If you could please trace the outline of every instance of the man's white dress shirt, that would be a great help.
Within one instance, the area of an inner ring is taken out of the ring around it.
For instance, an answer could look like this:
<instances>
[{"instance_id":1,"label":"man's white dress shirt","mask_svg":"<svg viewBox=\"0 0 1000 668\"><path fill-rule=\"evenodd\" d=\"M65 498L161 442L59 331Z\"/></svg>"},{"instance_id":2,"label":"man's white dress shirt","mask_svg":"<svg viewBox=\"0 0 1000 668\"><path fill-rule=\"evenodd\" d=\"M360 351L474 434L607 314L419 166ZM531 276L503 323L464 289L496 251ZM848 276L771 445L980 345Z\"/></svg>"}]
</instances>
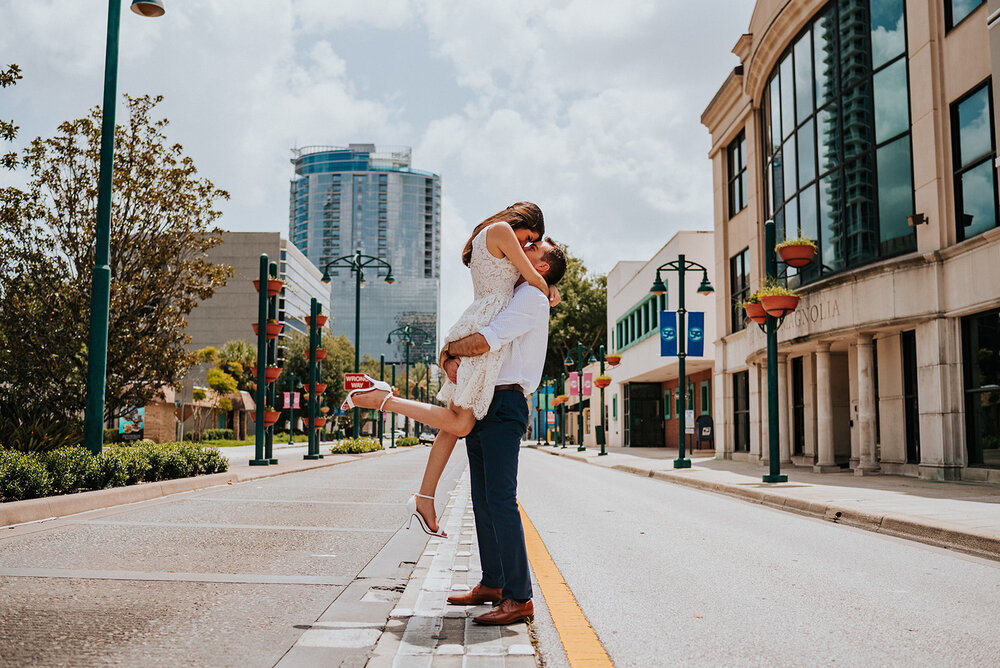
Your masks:
<instances>
[{"instance_id":1,"label":"man's white dress shirt","mask_svg":"<svg viewBox=\"0 0 1000 668\"><path fill-rule=\"evenodd\" d=\"M504 356L496 385L519 384L526 395L534 392L540 382L546 355L548 334L549 305L547 296L525 281L515 287L510 304L488 325L480 330L493 352L507 342L511 343Z\"/></svg>"}]
</instances>

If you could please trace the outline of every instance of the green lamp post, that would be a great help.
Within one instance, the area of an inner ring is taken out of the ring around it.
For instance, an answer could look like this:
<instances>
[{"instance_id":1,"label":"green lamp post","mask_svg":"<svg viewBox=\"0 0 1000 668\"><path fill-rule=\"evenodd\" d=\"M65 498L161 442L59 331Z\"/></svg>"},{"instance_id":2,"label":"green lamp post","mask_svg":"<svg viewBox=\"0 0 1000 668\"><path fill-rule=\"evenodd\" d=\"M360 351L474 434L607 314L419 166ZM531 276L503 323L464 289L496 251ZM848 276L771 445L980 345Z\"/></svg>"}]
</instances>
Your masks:
<instances>
[{"instance_id":1,"label":"green lamp post","mask_svg":"<svg viewBox=\"0 0 1000 668\"><path fill-rule=\"evenodd\" d=\"M409 399L409 379L410 357L410 348L415 342L413 338L415 334L421 335L424 340L420 343L426 343L431 340L430 335L423 329L408 324L390 331L387 336L386 343L391 344L393 335L398 335L401 342L405 344L405 383L404 398ZM409 417L404 419L404 433L409 437Z\"/></svg>"},{"instance_id":2,"label":"green lamp post","mask_svg":"<svg viewBox=\"0 0 1000 668\"><path fill-rule=\"evenodd\" d=\"M566 402L564 400L560 405L560 418L559 431L561 450L566 448L565 428L566 416ZM566 373L560 373L560 395L565 394Z\"/></svg>"},{"instance_id":3,"label":"green lamp post","mask_svg":"<svg viewBox=\"0 0 1000 668\"><path fill-rule=\"evenodd\" d=\"M582 402L584 379L584 368L586 364L592 364L597 362L591 349L579 343L575 347L570 349L564 361L564 366L571 367L574 365L574 355L578 373L578 435L579 441L577 451L583 451L587 450L584 444L583 425L583 409ZM585 363L585 356L588 356Z\"/></svg>"},{"instance_id":4,"label":"green lamp post","mask_svg":"<svg viewBox=\"0 0 1000 668\"><path fill-rule=\"evenodd\" d=\"M84 433L84 442L93 454L100 454L103 448L104 406L105 401L107 364L107 348L111 274L110 265L111 208L114 145L119 32L120 28L121 0L109 0L100 158L97 215L95 223L95 264L93 269L88 342L88 373ZM165 11L161 0L134 0L131 4L132 12L150 18L162 16Z\"/></svg>"},{"instance_id":5,"label":"green lamp post","mask_svg":"<svg viewBox=\"0 0 1000 668\"><path fill-rule=\"evenodd\" d=\"M656 278L649 292L659 296L665 295L667 291L661 277L661 271L676 271L678 275L678 330L677 334L678 344L678 367L680 404L678 412L679 427L678 458L673 461L674 468L691 468L691 460L685 457L686 389L686 374L685 369L687 332L686 328L685 283L685 272L701 270L704 276L697 292L706 296L713 293L714 289L708 279L707 270L703 265L686 259L684 254L679 254L677 260L661 264L656 271Z\"/></svg>"},{"instance_id":6,"label":"green lamp post","mask_svg":"<svg viewBox=\"0 0 1000 668\"><path fill-rule=\"evenodd\" d=\"M374 265L375 270L384 269L388 271L384 281L391 286L395 281L390 263L379 258L363 254L357 250L354 255L341 256L330 261L323 268L322 282L328 284L332 281L329 272L330 268L346 268L355 274L356 281L355 300L355 356L354 373L359 372L360 360L360 291L364 284L364 277L363 268ZM353 421L353 437L358 438L360 425L360 408L354 408Z\"/></svg>"}]
</instances>

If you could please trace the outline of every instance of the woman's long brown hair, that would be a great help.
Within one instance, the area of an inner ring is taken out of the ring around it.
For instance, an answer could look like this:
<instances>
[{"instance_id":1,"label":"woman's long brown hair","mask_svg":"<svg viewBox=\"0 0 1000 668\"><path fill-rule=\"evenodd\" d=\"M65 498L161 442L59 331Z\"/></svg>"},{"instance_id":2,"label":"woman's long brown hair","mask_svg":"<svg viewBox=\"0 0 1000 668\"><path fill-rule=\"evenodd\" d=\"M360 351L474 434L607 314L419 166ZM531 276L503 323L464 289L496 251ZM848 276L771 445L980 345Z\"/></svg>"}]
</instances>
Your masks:
<instances>
[{"instance_id":1,"label":"woman's long brown hair","mask_svg":"<svg viewBox=\"0 0 1000 668\"><path fill-rule=\"evenodd\" d=\"M511 205L504 210L492 215L476 226L463 250L462 258L464 265L469 266L471 261L473 240L485 227L501 221L509 223L512 229L528 229L538 234L540 239L544 237L544 218L541 210L536 204L529 202L518 202Z\"/></svg>"}]
</instances>

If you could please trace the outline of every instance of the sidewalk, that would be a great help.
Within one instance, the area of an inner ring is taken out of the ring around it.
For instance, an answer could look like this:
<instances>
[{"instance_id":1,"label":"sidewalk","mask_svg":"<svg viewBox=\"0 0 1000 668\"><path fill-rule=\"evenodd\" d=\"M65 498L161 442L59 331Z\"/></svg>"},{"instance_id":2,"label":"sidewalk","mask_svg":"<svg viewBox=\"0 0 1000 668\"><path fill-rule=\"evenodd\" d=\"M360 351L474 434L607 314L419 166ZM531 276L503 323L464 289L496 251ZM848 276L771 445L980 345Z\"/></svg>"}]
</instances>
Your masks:
<instances>
[{"instance_id":1,"label":"sidewalk","mask_svg":"<svg viewBox=\"0 0 1000 668\"><path fill-rule=\"evenodd\" d=\"M387 449L361 455L329 454L329 447L334 442L322 442L320 448L325 457L320 460L304 460L301 453L306 451L300 444L290 447L275 446L274 453L279 463L267 466L250 466L246 453L225 453L232 462L227 472L161 481L114 488L10 502L0 504L0 527L55 518L87 511L143 501L178 493L275 476L334 465L364 457L381 456L406 450L406 448Z\"/></svg>"},{"instance_id":2,"label":"sidewalk","mask_svg":"<svg viewBox=\"0 0 1000 668\"><path fill-rule=\"evenodd\" d=\"M525 622L500 627L476 625L472 618L489 610L490 606L449 606L445 599L454 593L468 591L479 582L481 576L470 494L469 475L467 469L450 497L440 522L449 538L443 540L432 537L415 567L408 584L390 618L366 668L532 668L536 667L535 650Z\"/></svg>"},{"instance_id":3,"label":"sidewalk","mask_svg":"<svg viewBox=\"0 0 1000 668\"><path fill-rule=\"evenodd\" d=\"M539 451L646 477L651 477L708 491L726 494L779 509L959 551L1000 561L1000 487L972 482L937 482L892 475L856 477L852 472L818 474L809 469L783 465L781 472L788 475L788 483L763 483L761 479L767 468L754 464L694 455L691 469L674 469L672 462L678 451L662 448L607 448L607 456L599 456L597 448L578 453L575 445L564 448L527 443Z\"/></svg>"}]
</instances>

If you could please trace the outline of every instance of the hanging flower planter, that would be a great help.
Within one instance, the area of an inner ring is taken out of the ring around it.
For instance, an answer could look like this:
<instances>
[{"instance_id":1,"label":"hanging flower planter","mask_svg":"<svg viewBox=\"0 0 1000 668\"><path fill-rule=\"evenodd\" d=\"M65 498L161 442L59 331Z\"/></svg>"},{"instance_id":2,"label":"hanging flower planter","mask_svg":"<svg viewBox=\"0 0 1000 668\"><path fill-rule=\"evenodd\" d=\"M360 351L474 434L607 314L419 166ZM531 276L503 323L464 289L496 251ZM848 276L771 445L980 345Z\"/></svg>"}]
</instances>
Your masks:
<instances>
[{"instance_id":1,"label":"hanging flower planter","mask_svg":"<svg viewBox=\"0 0 1000 668\"><path fill-rule=\"evenodd\" d=\"M325 357L327 355L327 351L323 349L316 349L315 354L315 361L322 361ZM309 351L307 348L304 352L304 356L309 360Z\"/></svg>"},{"instance_id":2,"label":"hanging flower planter","mask_svg":"<svg viewBox=\"0 0 1000 668\"><path fill-rule=\"evenodd\" d=\"M280 416L280 412L272 410L267 407L265 407L262 418L263 424L267 427L273 426L276 423ZM260 417L261 411L257 411L257 415Z\"/></svg>"},{"instance_id":3,"label":"hanging flower planter","mask_svg":"<svg viewBox=\"0 0 1000 668\"><path fill-rule=\"evenodd\" d=\"M757 292L761 306L767 314L777 318L784 317L795 310L800 298L796 293L789 289L778 286L766 286Z\"/></svg>"},{"instance_id":4,"label":"hanging flower planter","mask_svg":"<svg viewBox=\"0 0 1000 668\"><path fill-rule=\"evenodd\" d=\"M329 407L325 406L320 408L320 412L324 414L324 415L328 413L330 409Z\"/></svg>"},{"instance_id":5,"label":"hanging flower planter","mask_svg":"<svg viewBox=\"0 0 1000 668\"><path fill-rule=\"evenodd\" d=\"M267 281L267 292L268 296L277 296L283 287L283 281L275 279L271 279ZM260 283L259 279L255 279L253 282L255 290L260 291Z\"/></svg>"},{"instance_id":6,"label":"hanging flower planter","mask_svg":"<svg viewBox=\"0 0 1000 668\"><path fill-rule=\"evenodd\" d=\"M328 384L322 383L316 383L315 388L317 394L321 394L326 391L327 385Z\"/></svg>"},{"instance_id":7,"label":"hanging flower planter","mask_svg":"<svg viewBox=\"0 0 1000 668\"><path fill-rule=\"evenodd\" d=\"M808 265L817 252L817 247L814 242L807 238L798 238L784 241L775 246L775 250L783 262L793 267L800 268Z\"/></svg>"},{"instance_id":8,"label":"hanging flower planter","mask_svg":"<svg viewBox=\"0 0 1000 668\"><path fill-rule=\"evenodd\" d=\"M269 366L265 368L265 383L268 384L274 383L280 375L281 369L275 366ZM258 369L254 367L253 374L255 378L259 378Z\"/></svg>"},{"instance_id":9,"label":"hanging flower planter","mask_svg":"<svg viewBox=\"0 0 1000 668\"><path fill-rule=\"evenodd\" d=\"M600 375L593 379L594 385L602 389L610 385L612 381L612 377L605 375Z\"/></svg>"},{"instance_id":10,"label":"hanging flower planter","mask_svg":"<svg viewBox=\"0 0 1000 668\"><path fill-rule=\"evenodd\" d=\"M767 314L763 306L758 302L753 303L748 303L744 304L744 308L747 315L752 321L758 324L765 324L766 320Z\"/></svg>"},{"instance_id":11,"label":"hanging flower planter","mask_svg":"<svg viewBox=\"0 0 1000 668\"><path fill-rule=\"evenodd\" d=\"M324 417L320 417L310 421L307 418L306 422L309 423L311 422L311 429L318 429L322 428L325 424L328 419Z\"/></svg>"},{"instance_id":12,"label":"hanging flower planter","mask_svg":"<svg viewBox=\"0 0 1000 668\"><path fill-rule=\"evenodd\" d=\"M274 323L268 322L265 329L266 337L269 340L273 339L281 333L284 327L283 323ZM259 323L252 323L252 327L254 334L258 334L259 328Z\"/></svg>"},{"instance_id":13,"label":"hanging flower planter","mask_svg":"<svg viewBox=\"0 0 1000 668\"><path fill-rule=\"evenodd\" d=\"M555 398L553 404L560 405L568 402L569 398L568 395L557 395Z\"/></svg>"},{"instance_id":14,"label":"hanging flower planter","mask_svg":"<svg viewBox=\"0 0 1000 668\"><path fill-rule=\"evenodd\" d=\"M618 365L621 361L622 357L620 354L611 354L605 356L606 363L613 367Z\"/></svg>"},{"instance_id":15,"label":"hanging flower planter","mask_svg":"<svg viewBox=\"0 0 1000 668\"><path fill-rule=\"evenodd\" d=\"M318 328L322 328L325 325L329 317L325 315L319 315L316 320ZM311 316L306 316L305 321L307 326L311 326Z\"/></svg>"},{"instance_id":16,"label":"hanging flower planter","mask_svg":"<svg viewBox=\"0 0 1000 668\"><path fill-rule=\"evenodd\" d=\"M400 395L400 390L397 388L393 387L392 389L392 393L394 397L399 397Z\"/></svg>"}]
</instances>

